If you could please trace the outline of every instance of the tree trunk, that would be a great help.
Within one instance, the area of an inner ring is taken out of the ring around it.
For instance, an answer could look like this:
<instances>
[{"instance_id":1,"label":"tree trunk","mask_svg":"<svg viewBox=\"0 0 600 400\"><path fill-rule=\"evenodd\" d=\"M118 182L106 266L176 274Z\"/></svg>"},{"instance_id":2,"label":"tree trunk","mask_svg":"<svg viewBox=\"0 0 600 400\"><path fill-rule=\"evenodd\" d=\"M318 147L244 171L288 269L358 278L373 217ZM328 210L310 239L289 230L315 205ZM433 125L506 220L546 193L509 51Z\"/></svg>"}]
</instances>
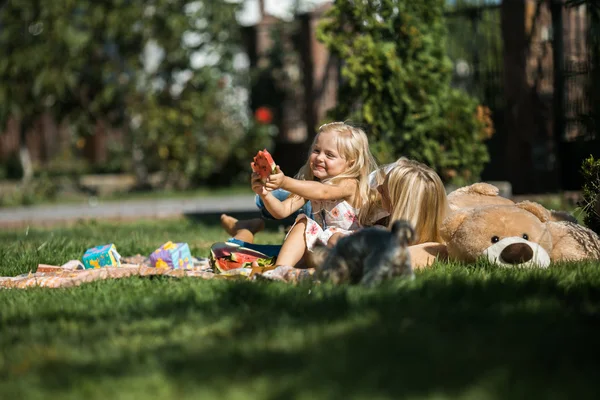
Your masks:
<instances>
[{"instance_id":1,"label":"tree trunk","mask_svg":"<svg viewBox=\"0 0 600 400\"><path fill-rule=\"evenodd\" d=\"M536 186L533 179L534 173L534 168L532 156L532 141L531 137L534 127L532 119L531 92L527 82L527 60L528 48L526 28L526 11L527 1L510 0L501 3L501 26L504 45L504 95L508 106L505 115L505 123L508 131L506 154L507 154L506 169L514 192L519 194L526 193Z\"/></svg>"},{"instance_id":2,"label":"tree trunk","mask_svg":"<svg viewBox=\"0 0 600 400\"><path fill-rule=\"evenodd\" d=\"M27 146L26 138L27 128L26 124L21 120L20 125L19 146L20 144L19 153L19 160L23 171L22 180L23 185L30 183L33 177L33 165L31 159L29 150Z\"/></svg>"},{"instance_id":3,"label":"tree trunk","mask_svg":"<svg viewBox=\"0 0 600 400\"><path fill-rule=\"evenodd\" d=\"M131 143L132 159L132 164L136 181L136 189L141 190L147 189L151 187L149 180L149 175L147 167L145 163L145 156L144 151L142 147L139 142L140 141L139 137L140 133L133 129L130 132L130 136L132 139Z\"/></svg>"}]
</instances>

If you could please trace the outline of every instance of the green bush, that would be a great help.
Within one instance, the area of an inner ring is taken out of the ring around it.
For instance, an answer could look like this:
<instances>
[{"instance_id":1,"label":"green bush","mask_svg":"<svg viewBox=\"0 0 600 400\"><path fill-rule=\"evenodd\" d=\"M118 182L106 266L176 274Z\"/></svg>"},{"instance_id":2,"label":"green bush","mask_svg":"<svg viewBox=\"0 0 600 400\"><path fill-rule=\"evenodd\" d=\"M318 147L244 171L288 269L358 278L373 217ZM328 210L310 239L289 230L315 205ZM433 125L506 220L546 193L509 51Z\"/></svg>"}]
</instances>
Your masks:
<instances>
[{"instance_id":1,"label":"green bush","mask_svg":"<svg viewBox=\"0 0 600 400\"><path fill-rule=\"evenodd\" d=\"M591 229L600 235L600 159L595 159L592 155L588 159L584 160L581 170L584 178L584 184L582 188L582 194L583 198L580 205L585 212L584 223Z\"/></svg>"},{"instance_id":2,"label":"green bush","mask_svg":"<svg viewBox=\"0 0 600 400\"><path fill-rule=\"evenodd\" d=\"M274 143L273 139L277 132L276 126L269 124L262 124L253 120L244 135L230 143L230 150L226 161L221 168L214 172L205 182L213 186L228 186L232 184L248 184L251 172L250 163L258 151L265 148L271 151Z\"/></svg>"},{"instance_id":3,"label":"green bush","mask_svg":"<svg viewBox=\"0 0 600 400\"><path fill-rule=\"evenodd\" d=\"M446 54L446 29L443 16L444 0L398 0L364 1L338 0L328 12L319 29L319 39L344 62L341 69L342 79L338 95L338 105L329 113L332 118L340 120L350 119L366 126L371 136L372 149L379 162L389 162L402 155L422 161L436 170L447 182L461 184L477 180L489 157L484 142L493 131L489 117L476 101L466 94L450 88L452 65Z\"/></svg>"},{"instance_id":4,"label":"green bush","mask_svg":"<svg viewBox=\"0 0 600 400\"><path fill-rule=\"evenodd\" d=\"M138 132L139 142L144 153L145 164L150 172L163 172L163 187L179 189L185 189L191 186L205 183L218 177L226 184L231 182L240 169L235 170L234 166L243 165L245 172L249 171L249 163L257 150L271 145L271 138L262 127L256 127L254 121L244 122L242 112L228 107L221 93L216 90L209 94L191 90L181 94L181 98L177 107L170 105L163 105L156 101L146 101Z\"/></svg>"},{"instance_id":5,"label":"green bush","mask_svg":"<svg viewBox=\"0 0 600 400\"><path fill-rule=\"evenodd\" d=\"M45 174L36 177L30 182L26 184L19 184L13 189L0 191L0 206L6 207L26 205L30 205L44 201L50 201L56 199L59 190L59 186L56 180Z\"/></svg>"},{"instance_id":6,"label":"green bush","mask_svg":"<svg viewBox=\"0 0 600 400\"><path fill-rule=\"evenodd\" d=\"M23 168L20 161L18 151L10 154L7 159L3 166L4 173L3 179L14 180L20 180L23 176Z\"/></svg>"}]
</instances>

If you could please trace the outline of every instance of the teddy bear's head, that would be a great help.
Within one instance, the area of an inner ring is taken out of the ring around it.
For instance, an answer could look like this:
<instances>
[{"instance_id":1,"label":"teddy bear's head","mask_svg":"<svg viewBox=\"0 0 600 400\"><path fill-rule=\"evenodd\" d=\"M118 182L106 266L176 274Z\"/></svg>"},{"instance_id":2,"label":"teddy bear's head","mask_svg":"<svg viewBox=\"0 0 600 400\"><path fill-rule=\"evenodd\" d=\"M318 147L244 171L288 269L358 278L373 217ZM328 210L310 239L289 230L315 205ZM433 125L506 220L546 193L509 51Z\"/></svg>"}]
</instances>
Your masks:
<instances>
[{"instance_id":1,"label":"teddy bear's head","mask_svg":"<svg viewBox=\"0 0 600 400\"><path fill-rule=\"evenodd\" d=\"M448 194L448 202L451 210L454 211L465 208L472 208L491 205L515 205L512 200L499 196L499 189L491 184L483 183L476 183L469 186L462 187L453 191Z\"/></svg>"},{"instance_id":2,"label":"teddy bear's head","mask_svg":"<svg viewBox=\"0 0 600 400\"><path fill-rule=\"evenodd\" d=\"M514 201L499 195L499 190L497 187L487 183L476 183L471 185L459 188L448 194L448 201L449 207L452 212L466 208L475 208L493 205L515 205ZM569 221L577 224L576 218L568 212L562 211L546 210L545 215L552 221Z\"/></svg>"},{"instance_id":3,"label":"teddy bear's head","mask_svg":"<svg viewBox=\"0 0 600 400\"><path fill-rule=\"evenodd\" d=\"M510 205L491 205L475 208L465 208L454 211L443 223L441 234L447 244L448 256L453 259L471 262L482 256L488 259L493 263L503 266L528 266L547 267L550 263L550 254L554 243L545 223L550 219L550 212L539 204L526 201Z\"/></svg>"}]
</instances>

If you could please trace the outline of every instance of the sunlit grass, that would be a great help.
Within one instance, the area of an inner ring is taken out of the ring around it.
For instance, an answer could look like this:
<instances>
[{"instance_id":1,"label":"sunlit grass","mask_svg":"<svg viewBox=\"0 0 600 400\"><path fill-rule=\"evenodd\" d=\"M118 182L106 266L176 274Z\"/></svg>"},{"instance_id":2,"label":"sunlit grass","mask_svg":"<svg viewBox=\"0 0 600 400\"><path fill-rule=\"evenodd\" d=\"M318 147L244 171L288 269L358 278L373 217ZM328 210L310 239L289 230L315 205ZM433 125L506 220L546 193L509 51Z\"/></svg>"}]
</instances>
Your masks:
<instances>
[{"instance_id":1,"label":"sunlit grass","mask_svg":"<svg viewBox=\"0 0 600 400\"><path fill-rule=\"evenodd\" d=\"M94 282L70 289L0 290L0 399L196 399L248 398L271 399L353 398L468 399L596 398L600 353L598 330L600 326L600 265L592 263L565 264L546 269L498 269L484 263L468 265L442 263L417 274L415 281L392 281L377 289L305 285L293 286L279 283L163 278L132 278ZM37 263L58 264L80 256L87 247L114 242L122 255L147 254L167 240L188 242L195 256L206 256L211 243L228 237L214 221L198 222L183 220L143 221L131 224L88 223L62 228L1 231L0 236L0 275L14 275L32 270ZM262 243L280 243L284 234L276 230L260 233Z\"/></svg>"}]
</instances>

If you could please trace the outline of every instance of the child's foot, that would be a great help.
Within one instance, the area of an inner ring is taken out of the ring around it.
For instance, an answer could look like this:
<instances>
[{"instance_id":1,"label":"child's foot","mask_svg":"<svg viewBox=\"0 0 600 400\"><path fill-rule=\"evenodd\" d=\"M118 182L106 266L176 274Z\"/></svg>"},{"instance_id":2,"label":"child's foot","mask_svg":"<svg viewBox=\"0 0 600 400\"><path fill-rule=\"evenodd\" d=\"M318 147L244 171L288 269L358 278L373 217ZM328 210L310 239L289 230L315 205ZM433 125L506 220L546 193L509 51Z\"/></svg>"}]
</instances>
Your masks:
<instances>
[{"instance_id":1,"label":"child's foot","mask_svg":"<svg viewBox=\"0 0 600 400\"><path fill-rule=\"evenodd\" d=\"M226 232L233 237L241 230L244 229L249 231L253 234L259 232L264 229L264 221L259 218L250 219L246 220L239 220L231 216L224 214L222 214L220 218L221 225Z\"/></svg>"}]
</instances>

